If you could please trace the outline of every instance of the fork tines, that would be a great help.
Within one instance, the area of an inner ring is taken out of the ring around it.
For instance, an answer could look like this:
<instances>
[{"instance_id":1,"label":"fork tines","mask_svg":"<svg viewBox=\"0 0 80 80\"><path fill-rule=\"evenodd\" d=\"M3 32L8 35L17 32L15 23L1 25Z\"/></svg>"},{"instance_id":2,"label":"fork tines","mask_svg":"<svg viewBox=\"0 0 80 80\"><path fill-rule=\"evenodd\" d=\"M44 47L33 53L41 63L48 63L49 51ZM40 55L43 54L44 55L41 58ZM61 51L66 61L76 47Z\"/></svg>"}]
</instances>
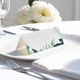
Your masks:
<instances>
[{"instance_id":1,"label":"fork tines","mask_svg":"<svg viewBox=\"0 0 80 80\"><path fill-rule=\"evenodd\" d=\"M17 64L12 60L7 60L6 62L14 69L18 67L21 67Z\"/></svg>"}]
</instances>

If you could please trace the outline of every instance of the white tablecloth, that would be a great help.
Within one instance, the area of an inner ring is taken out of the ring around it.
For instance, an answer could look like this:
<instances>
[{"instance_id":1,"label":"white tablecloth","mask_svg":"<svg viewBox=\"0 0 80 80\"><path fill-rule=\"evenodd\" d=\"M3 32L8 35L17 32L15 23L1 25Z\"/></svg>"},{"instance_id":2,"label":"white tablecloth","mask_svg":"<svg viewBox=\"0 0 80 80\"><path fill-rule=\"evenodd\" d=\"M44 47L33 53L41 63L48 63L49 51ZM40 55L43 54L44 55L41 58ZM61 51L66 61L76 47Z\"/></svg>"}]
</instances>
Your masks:
<instances>
[{"instance_id":1,"label":"white tablecloth","mask_svg":"<svg viewBox=\"0 0 80 80\"><path fill-rule=\"evenodd\" d=\"M12 59L1 55L0 56L0 79L3 80L40 80L40 79L27 74L19 73L14 71L10 69L8 65L6 64L6 60L10 59ZM35 24L29 24L25 26L33 27L41 29L45 29L48 28L55 26L59 26L60 30L62 33L66 33L71 34L80 35L80 30L79 32L80 28L80 21L63 21L65 22L61 22L57 23L58 22L47 24L48 23L44 23L42 24L41 22L40 26L38 26ZM5 28L3 29L9 31L13 32L17 34L27 33L31 33L31 31L24 30L22 27L22 25L18 25L20 26L14 26ZM26 67L30 67L32 62L33 61L21 60L13 59L13 60L22 66ZM54 74L52 75L53 77L53 79L62 80L74 80L72 79L67 77ZM44 25L44 26L41 25L45 24Z\"/></svg>"},{"instance_id":2,"label":"white tablecloth","mask_svg":"<svg viewBox=\"0 0 80 80\"><path fill-rule=\"evenodd\" d=\"M35 31L30 31L23 28L22 26L32 27L41 29L41 30L54 27L54 26L58 26L61 32L64 33L71 34L80 35L80 21L65 21L61 22L56 22L44 23L40 23L32 24L22 25L12 26L8 28L4 28L4 30L10 31L17 34L27 33L31 33Z\"/></svg>"}]
</instances>

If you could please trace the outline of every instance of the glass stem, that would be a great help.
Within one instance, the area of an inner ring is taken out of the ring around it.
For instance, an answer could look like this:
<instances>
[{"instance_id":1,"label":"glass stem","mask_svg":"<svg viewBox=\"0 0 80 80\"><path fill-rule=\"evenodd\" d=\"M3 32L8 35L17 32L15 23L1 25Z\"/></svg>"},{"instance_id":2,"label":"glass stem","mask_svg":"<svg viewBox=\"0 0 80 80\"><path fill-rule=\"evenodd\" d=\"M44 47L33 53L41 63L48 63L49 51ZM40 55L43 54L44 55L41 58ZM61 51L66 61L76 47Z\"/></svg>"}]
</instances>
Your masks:
<instances>
[{"instance_id":1,"label":"glass stem","mask_svg":"<svg viewBox=\"0 0 80 80\"><path fill-rule=\"evenodd\" d=\"M3 18L1 18L1 26L3 29Z\"/></svg>"},{"instance_id":2,"label":"glass stem","mask_svg":"<svg viewBox=\"0 0 80 80\"><path fill-rule=\"evenodd\" d=\"M3 35L3 18L1 18L0 21L0 35Z\"/></svg>"}]
</instances>

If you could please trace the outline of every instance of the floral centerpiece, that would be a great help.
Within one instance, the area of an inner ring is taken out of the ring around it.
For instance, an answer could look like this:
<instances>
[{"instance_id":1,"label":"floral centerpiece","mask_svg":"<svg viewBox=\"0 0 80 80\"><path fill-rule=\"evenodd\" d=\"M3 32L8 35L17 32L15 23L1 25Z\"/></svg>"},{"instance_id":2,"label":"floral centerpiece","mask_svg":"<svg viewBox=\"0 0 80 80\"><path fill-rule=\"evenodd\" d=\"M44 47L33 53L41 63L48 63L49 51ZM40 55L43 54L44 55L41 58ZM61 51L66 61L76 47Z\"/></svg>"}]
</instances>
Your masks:
<instances>
[{"instance_id":1,"label":"floral centerpiece","mask_svg":"<svg viewBox=\"0 0 80 80\"><path fill-rule=\"evenodd\" d=\"M29 0L28 3L28 5L26 5L20 8L18 11L16 18L16 23L18 24L22 24L35 23L49 22L61 21L62 19L60 15L58 10L50 3L48 3L44 1L33 0Z\"/></svg>"}]
</instances>

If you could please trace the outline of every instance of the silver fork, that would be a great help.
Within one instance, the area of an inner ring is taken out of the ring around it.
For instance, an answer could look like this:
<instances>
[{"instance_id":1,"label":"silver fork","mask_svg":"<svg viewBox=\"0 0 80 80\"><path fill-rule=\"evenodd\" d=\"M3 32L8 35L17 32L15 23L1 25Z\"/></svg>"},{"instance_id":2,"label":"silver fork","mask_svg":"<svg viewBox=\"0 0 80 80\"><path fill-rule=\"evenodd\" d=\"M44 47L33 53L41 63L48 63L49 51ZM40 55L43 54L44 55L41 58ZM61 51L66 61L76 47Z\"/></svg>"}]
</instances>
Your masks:
<instances>
[{"instance_id":1,"label":"silver fork","mask_svg":"<svg viewBox=\"0 0 80 80\"><path fill-rule=\"evenodd\" d=\"M19 65L15 62L12 60L7 60L6 62L16 71L24 73L27 73L27 71L32 72L36 74L43 80L49 80L47 78L37 72L30 69L26 69Z\"/></svg>"}]
</instances>

